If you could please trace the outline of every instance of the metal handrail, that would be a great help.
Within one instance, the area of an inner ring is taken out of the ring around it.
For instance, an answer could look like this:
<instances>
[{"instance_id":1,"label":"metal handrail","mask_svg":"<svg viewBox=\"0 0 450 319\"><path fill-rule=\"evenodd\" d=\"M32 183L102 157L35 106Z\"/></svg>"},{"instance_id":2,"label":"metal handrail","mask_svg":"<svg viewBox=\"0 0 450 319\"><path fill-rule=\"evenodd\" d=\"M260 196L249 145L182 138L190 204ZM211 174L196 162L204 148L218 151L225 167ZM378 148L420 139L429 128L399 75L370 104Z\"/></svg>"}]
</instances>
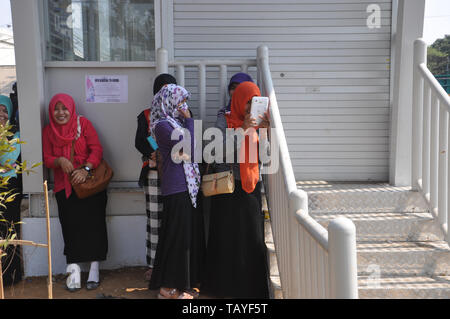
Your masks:
<instances>
[{"instance_id":1,"label":"metal handrail","mask_svg":"<svg viewBox=\"0 0 450 319\"><path fill-rule=\"evenodd\" d=\"M270 71L268 50L267 46L260 46L257 51L258 69L258 79L264 95L270 98L270 115L271 119L270 138L278 138L279 154L279 171L274 174L277 178L272 177L266 178L266 188L268 195L269 210L274 227L272 227L277 254L279 250L285 256L278 256L283 293L286 298L358 298L356 247L356 231L353 222L346 218L339 218L330 222L328 230L308 215L308 198L307 193L297 188L295 177L282 122ZM282 200L287 198L289 203L287 210ZM309 284L304 283L311 280ZM306 252L310 253L309 257Z\"/></svg>"},{"instance_id":2,"label":"metal handrail","mask_svg":"<svg viewBox=\"0 0 450 319\"><path fill-rule=\"evenodd\" d=\"M450 135L449 123L450 105L450 97L427 67L427 43L422 39L417 39L414 43L413 103L412 142L412 187L421 193L429 206L431 214L437 219L442 231L446 237L446 241L450 243L450 169L449 145Z\"/></svg>"}]
</instances>

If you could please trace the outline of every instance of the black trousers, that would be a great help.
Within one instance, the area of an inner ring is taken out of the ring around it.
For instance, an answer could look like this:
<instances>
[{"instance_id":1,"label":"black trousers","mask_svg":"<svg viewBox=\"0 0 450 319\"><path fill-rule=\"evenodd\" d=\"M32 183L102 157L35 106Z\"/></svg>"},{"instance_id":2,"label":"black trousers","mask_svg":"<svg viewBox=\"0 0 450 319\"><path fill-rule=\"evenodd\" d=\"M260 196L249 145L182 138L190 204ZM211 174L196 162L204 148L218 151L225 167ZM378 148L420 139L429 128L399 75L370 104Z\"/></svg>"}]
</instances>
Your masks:
<instances>
[{"instance_id":1,"label":"black trousers","mask_svg":"<svg viewBox=\"0 0 450 319\"><path fill-rule=\"evenodd\" d=\"M106 259L108 248L107 230L105 217L106 213L107 195L106 190L84 199L79 199L74 190L67 199L64 190L56 193L59 219L62 229L62 233L64 241L64 253L68 264L95 261L102 261Z\"/></svg>"},{"instance_id":2,"label":"black trousers","mask_svg":"<svg viewBox=\"0 0 450 319\"><path fill-rule=\"evenodd\" d=\"M224 194L211 197L211 203L209 227L209 236L206 257L206 263L202 285L202 292L218 297L243 298L269 298L267 281L268 277L267 257L264 239L264 224L260 200L260 183L257 184L255 190L249 194L244 191L240 181L235 180L235 191L231 194Z\"/></svg>"},{"instance_id":3,"label":"black trousers","mask_svg":"<svg viewBox=\"0 0 450 319\"><path fill-rule=\"evenodd\" d=\"M159 235L159 239L156 252L154 268L149 286L151 290L163 287L168 288L176 288L181 290L199 287L200 283L205 248L204 225L201 207L194 208L191 202L188 192L184 192L162 197L163 205L162 222ZM199 204L201 201L201 194L199 194Z\"/></svg>"}]
</instances>

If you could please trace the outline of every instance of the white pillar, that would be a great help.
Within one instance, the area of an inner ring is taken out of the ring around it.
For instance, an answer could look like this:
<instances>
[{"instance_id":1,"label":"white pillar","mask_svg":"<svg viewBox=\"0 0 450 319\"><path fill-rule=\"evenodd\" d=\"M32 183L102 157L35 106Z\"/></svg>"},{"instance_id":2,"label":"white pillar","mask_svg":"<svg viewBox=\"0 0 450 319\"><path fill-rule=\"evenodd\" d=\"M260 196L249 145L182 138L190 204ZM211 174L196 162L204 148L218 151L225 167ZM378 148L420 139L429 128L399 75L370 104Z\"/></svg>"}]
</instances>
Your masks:
<instances>
[{"instance_id":1,"label":"white pillar","mask_svg":"<svg viewBox=\"0 0 450 319\"><path fill-rule=\"evenodd\" d=\"M358 299L357 265L356 244L356 229L354 223L349 219L342 216L331 221L328 227L329 249L329 261L332 298L339 299Z\"/></svg>"},{"instance_id":2,"label":"white pillar","mask_svg":"<svg viewBox=\"0 0 450 319\"><path fill-rule=\"evenodd\" d=\"M413 109L412 132L413 136L412 145L412 186L417 189L418 185L418 179L422 180L422 166L423 136L422 132L423 114L423 100L424 84L423 79L419 71L419 67L422 63L426 63L427 57L427 47L425 42L421 39L414 42L413 89Z\"/></svg>"},{"instance_id":3,"label":"white pillar","mask_svg":"<svg viewBox=\"0 0 450 319\"><path fill-rule=\"evenodd\" d=\"M185 85L185 70L184 65L177 65L176 68L176 72L177 84L180 86L184 87Z\"/></svg>"},{"instance_id":4,"label":"white pillar","mask_svg":"<svg viewBox=\"0 0 450 319\"><path fill-rule=\"evenodd\" d=\"M220 89L219 93L220 99L219 98L220 104L221 105L227 105L228 102L227 99L228 88L227 83L227 66L225 65L220 65Z\"/></svg>"},{"instance_id":5,"label":"white pillar","mask_svg":"<svg viewBox=\"0 0 450 319\"><path fill-rule=\"evenodd\" d=\"M204 64L200 64L198 68L199 76L199 87L198 85L199 93L199 104L200 118L202 121L206 121L206 67Z\"/></svg>"},{"instance_id":6,"label":"white pillar","mask_svg":"<svg viewBox=\"0 0 450 319\"><path fill-rule=\"evenodd\" d=\"M296 189L289 194L289 213L288 226L290 242L289 241L290 261L290 282L286 283L288 286L289 298L301 298L303 292L301 290L301 267L300 263L301 261L300 254L304 254L305 252L301 250L299 227L303 227L298 224L296 216L298 211L308 214L308 200L307 193L302 190Z\"/></svg>"},{"instance_id":7,"label":"white pillar","mask_svg":"<svg viewBox=\"0 0 450 319\"><path fill-rule=\"evenodd\" d=\"M160 48L157 50L156 65L156 76L163 73L168 73L168 51L164 48Z\"/></svg>"},{"instance_id":8,"label":"white pillar","mask_svg":"<svg viewBox=\"0 0 450 319\"><path fill-rule=\"evenodd\" d=\"M22 161L26 160L29 164L34 163L42 162L42 129L44 125L45 113L46 105L44 91L44 72L41 42L43 36L40 32L39 9L38 11L39 1L11 1L11 5L15 47L15 53L20 121L21 139L27 143L21 146ZM23 189L24 193L43 193L42 185L44 174L43 164L33 170L37 173L23 174Z\"/></svg>"},{"instance_id":9,"label":"white pillar","mask_svg":"<svg viewBox=\"0 0 450 319\"><path fill-rule=\"evenodd\" d=\"M398 6L397 25L392 27L396 30L393 35L393 49L395 53L393 64L393 94L392 101L391 140L390 181L391 184L401 186L407 186L411 185L412 124L412 112L413 70L413 44L416 39L422 37L424 16L425 0L398 0Z\"/></svg>"}]
</instances>

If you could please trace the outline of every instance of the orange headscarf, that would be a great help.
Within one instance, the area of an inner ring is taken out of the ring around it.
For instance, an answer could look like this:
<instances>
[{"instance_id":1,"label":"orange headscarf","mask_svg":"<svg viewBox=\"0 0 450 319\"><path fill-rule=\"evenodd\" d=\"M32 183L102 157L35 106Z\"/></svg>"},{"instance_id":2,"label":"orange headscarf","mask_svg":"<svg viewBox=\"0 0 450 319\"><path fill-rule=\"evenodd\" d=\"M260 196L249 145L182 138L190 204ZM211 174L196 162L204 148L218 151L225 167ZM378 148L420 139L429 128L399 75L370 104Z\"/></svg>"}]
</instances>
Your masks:
<instances>
[{"instance_id":1,"label":"orange headscarf","mask_svg":"<svg viewBox=\"0 0 450 319\"><path fill-rule=\"evenodd\" d=\"M258 86L252 82L243 82L237 86L232 96L231 105L231 113L226 115L227 124L228 128L239 128L243 125L246 113L245 109L247 102L251 100L255 96L261 96ZM242 187L247 193L252 193L259 179L259 172L258 161L255 163L250 163L250 143L258 143L258 136L255 129L252 129L247 132L242 144L240 155L240 172ZM257 160L258 158L258 154L254 154ZM245 151L245 160L243 157Z\"/></svg>"}]
</instances>

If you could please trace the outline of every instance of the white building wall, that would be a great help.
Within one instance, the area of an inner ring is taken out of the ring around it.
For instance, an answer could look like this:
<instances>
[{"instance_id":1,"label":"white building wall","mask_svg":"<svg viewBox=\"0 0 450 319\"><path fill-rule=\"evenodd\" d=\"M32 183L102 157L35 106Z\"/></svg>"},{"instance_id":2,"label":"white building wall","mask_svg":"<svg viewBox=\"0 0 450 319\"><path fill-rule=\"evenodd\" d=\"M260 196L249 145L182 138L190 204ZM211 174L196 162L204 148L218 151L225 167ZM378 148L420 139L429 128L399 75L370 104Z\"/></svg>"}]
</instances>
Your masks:
<instances>
[{"instance_id":1,"label":"white building wall","mask_svg":"<svg viewBox=\"0 0 450 319\"><path fill-rule=\"evenodd\" d=\"M9 96L10 93L12 93L12 86L13 84L16 80L16 71L15 66L8 66L10 65L4 66L0 65L0 94L3 95Z\"/></svg>"},{"instance_id":2,"label":"white building wall","mask_svg":"<svg viewBox=\"0 0 450 319\"><path fill-rule=\"evenodd\" d=\"M67 93L72 95L77 105L78 113L89 118L95 126L103 146L105 158L110 164L116 173L108 191L107 219L109 248L107 260L101 263L102 268L115 268L125 266L145 265L146 222L145 203L145 195L137 183L141 166L140 154L134 147L134 140L137 124L137 116L151 102L153 81L155 74L155 63L151 61L145 62L113 62L109 63L87 62L79 63L67 62L57 63L44 61L42 54L42 40L44 36L41 26L41 17L39 13L43 1L12 1L12 7L16 53L18 89L19 93L21 136L26 143L22 149L22 159L30 162L42 162L41 132L44 125L48 123L48 102L55 93ZM48 171L42 165L34 169L37 173L24 176L24 192L29 195L29 210L22 214L23 225L22 238L45 243L45 211L42 182L47 178L51 181ZM85 75L109 75L128 75L129 90L128 103L118 104L86 104L84 87ZM26 276L46 274L47 258L45 249L25 249L23 255ZM65 261L60 226L57 218L52 218L53 268L55 273L65 272ZM54 195L50 191L50 213L52 217L58 216ZM161 34L156 34L156 45L160 46ZM161 3L156 1L158 11Z\"/></svg>"},{"instance_id":3,"label":"white building wall","mask_svg":"<svg viewBox=\"0 0 450 319\"><path fill-rule=\"evenodd\" d=\"M146 216L108 216L106 219L108 238L108 250L107 259L99 264L102 269L115 269L130 266L142 266L146 264ZM26 277L35 276L44 276L48 274L48 268L47 249L28 246L23 246L24 273ZM66 260L64 254L64 245L59 218L50 218L51 230L52 262L52 274L62 274L66 273ZM46 226L46 218L23 218L23 239L33 241L37 243L47 243ZM89 263L81 263L82 271L89 271Z\"/></svg>"},{"instance_id":4,"label":"white building wall","mask_svg":"<svg viewBox=\"0 0 450 319\"><path fill-rule=\"evenodd\" d=\"M254 59L257 46L264 44L269 47L272 74L296 177L300 180L316 179L337 180L368 180L387 181L389 169L390 71L391 41L391 0L376 1L370 0L286 0L273 2L269 0L173 0L174 12L174 58L242 57ZM218 83L218 71L211 68L208 72L207 105L207 119L209 125L213 124L219 106L217 90L214 86ZM377 4L381 9L381 28L369 29L367 25L367 7L371 4ZM192 106L197 106L196 72L185 72L188 78L186 85L193 93Z\"/></svg>"},{"instance_id":5,"label":"white building wall","mask_svg":"<svg viewBox=\"0 0 450 319\"><path fill-rule=\"evenodd\" d=\"M0 27L0 66L15 66L14 41L13 38L13 32L11 28L8 28Z\"/></svg>"},{"instance_id":6,"label":"white building wall","mask_svg":"<svg viewBox=\"0 0 450 319\"><path fill-rule=\"evenodd\" d=\"M78 114L85 116L92 122L98 134L104 150L104 157L114 170L113 182L127 182L127 187L138 187L137 182L142 164L141 156L134 146L137 123L137 115L151 104L154 68L100 68L96 67L90 68L71 68L51 67L46 69L46 106L56 93L67 93L74 98ZM128 75L128 103L113 103L109 104L85 102L86 96L84 84L86 75ZM45 107L45 123L48 123L48 107ZM66 75L70 72L70 76Z\"/></svg>"}]
</instances>

